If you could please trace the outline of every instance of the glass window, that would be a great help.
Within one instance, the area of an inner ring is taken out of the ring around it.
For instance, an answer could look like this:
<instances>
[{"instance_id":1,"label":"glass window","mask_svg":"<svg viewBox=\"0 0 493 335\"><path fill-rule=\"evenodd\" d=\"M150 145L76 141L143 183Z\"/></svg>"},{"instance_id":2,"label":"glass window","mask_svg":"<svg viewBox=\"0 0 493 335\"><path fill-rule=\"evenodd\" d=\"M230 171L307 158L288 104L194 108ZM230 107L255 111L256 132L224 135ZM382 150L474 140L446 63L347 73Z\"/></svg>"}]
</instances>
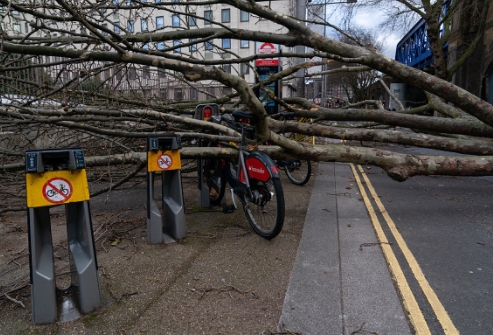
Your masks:
<instances>
[{"instance_id":1,"label":"glass window","mask_svg":"<svg viewBox=\"0 0 493 335\"><path fill-rule=\"evenodd\" d=\"M221 22L225 23L229 23L230 21L230 9L222 9L221 12Z\"/></svg>"},{"instance_id":2,"label":"glass window","mask_svg":"<svg viewBox=\"0 0 493 335\"><path fill-rule=\"evenodd\" d=\"M240 11L240 20L241 22L245 22L249 21L249 16L250 18L249 12L241 10Z\"/></svg>"},{"instance_id":3,"label":"glass window","mask_svg":"<svg viewBox=\"0 0 493 335\"><path fill-rule=\"evenodd\" d=\"M143 32L148 30L147 21L147 19L141 19L141 31Z\"/></svg>"},{"instance_id":4,"label":"glass window","mask_svg":"<svg viewBox=\"0 0 493 335\"><path fill-rule=\"evenodd\" d=\"M205 42L205 49L208 50L212 50L213 48L212 42Z\"/></svg>"},{"instance_id":5,"label":"glass window","mask_svg":"<svg viewBox=\"0 0 493 335\"><path fill-rule=\"evenodd\" d=\"M181 51L180 44L181 46L181 41L179 40L174 40L173 43L174 48L174 52L179 52Z\"/></svg>"},{"instance_id":6,"label":"glass window","mask_svg":"<svg viewBox=\"0 0 493 335\"><path fill-rule=\"evenodd\" d=\"M81 34L83 35L87 35L87 31L86 28L81 28Z\"/></svg>"},{"instance_id":7,"label":"glass window","mask_svg":"<svg viewBox=\"0 0 493 335\"><path fill-rule=\"evenodd\" d=\"M119 1L117 0L112 0L112 4L117 5L118 5Z\"/></svg>"},{"instance_id":8,"label":"glass window","mask_svg":"<svg viewBox=\"0 0 493 335\"><path fill-rule=\"evenodd\" d=\"M118 20L117 22L112 23L114 24L114 31L116 34L120 34L120 24Z\"/></svg>"},{"instance_id":9,"label":"glass window","mask_svg":"<svg viewBox=\"0 0 493 335\"><path fill-rule=\"evenodd\" d=\"M250 70L250 68L247 63L241 63L240 68L240 74L249 74Z\"/></svg>"},{"instance_id":10,"label":"glass window","mask_svg":"<svg viewBox=\"0 0 493 335\"><path fill-rule=\"evenodd\" d=\"M144 66L143 69L142 73L143 77L143 78L148 79L150 78L150 68L149 66Z\"/></svg>"},{"instance_id":11,"label":"glass window","mask_svg":"<svg viewBox=\"0 0 493 335\"><path fill-rule=\"evenodd\" d=\"M131 6L132 5L131 0L126 0L126 6Z\"/></svg>"},{"instance_id":12,"label":"glass window","mask_svg":"<svg viewBox=\"0 0 493 335\"><path fill-rule=\"evenodd\" d=\"M134 22L133 20L129 20L128 22L127 20L127 29L129 33L134 33Z\"/></svg>"},{"instance_id":13,"label":"glass window","mask_svg":"<svg viewBox=\"0 0 493 335\"><path fill-rule=\"evenodd\" d=\"M129 79L134 80L137 78L136 69L133 67L132 66L129 70Z\"/></svg>"},{"instance_id":14,"label":"glass window","mask_svg":"<svg viewBox=\"0 0 493 335\"><path fill-rule=\"evenodd\" d=\"M249 40L240 40L240 47L243 48L249 48Z\"/></svg>"},{"instance_id":15,"label":"glass window","mask_svg":"<svg viewBox=\"0 0 493 335\"><path fill-rule=\"evenodd\" d=\"M162 16L158 16L160 17L156 17L156 29L160 29L164 28L164 17Z\"/></svg>"},{"instance_id":16,"label":"glass window","mask_svg":"<svg viewBox=\"0 0 493 335\"><path fill-rule=\"evenodd\" d=\"M213 12L210 10L206 10L208 11L204 11L204 24L206 25L210 25L212 20L213 20Z\"/></svg>"},{"instance_id":17,"label":"glass window","mask_svg":"<svg viewBox=\"0 0 493 335\"><path fill-rule=\"evenodd\" d=\"M13 31L16 33L21 33L21 25L17 23L14 23L13 26Z\"/></svg>"},{"instance_id":18,"label":"glass window","mask_svg":"<svg viewBox=\"0 0 493 335\"><path fill-rule=\"evenodd\" d=\"M189 26L196 26L197 24L196 17L194 16L189 16L188 19ZM196 15L196 13L191 13L192 15Z\"/></svg>"},{"instance_id":19,"label":"glass window","mask_svg":"<svg viewBox=\"0 0 493 335\"><path fill-rule=\"evenodd\" d=\"M190 89L190 100L198 100L198 90L192 87Z\"/></svg>"},{"instance_id":20,"label":"glass window","mask_svg":"<svg viewBox=\"0 0 493 335\"><path fill-rule=\"evenodd\" d=\"M102 34L103 36L107 36L109 34L104 30L102 30ZM106 29L107 29L107 25L108 26L105 22L103 25L102 23L102 27Z\"/></svg>"},{"instance_id":21,"label":"glass window","mask_svg":"<svg viewBox=\"0 0 493 335\"><path fill-rule=\"evenodd\" d=\"M164 50L165 48L165 44L164 42L161 42L157 43L157 49L160 50Z\"/></svg>"},{"instance_id":22,"label":"glass window","mask_svg":"<svg viewBox=\"0 0 493 335\"><path fill-rule=\"evenodd\" d=\"M197 44L192 44L189 46L189 51L197 51ZM190 43L194 42L197 39L195 38L191 38L190 41Z\"/></svg>"},{"instance_id":23,"label":"glass window","mask_svg":"<svg viewBox=\"0 0 493 335\"><path fill-rule=\"evenodd\" d=\"M231 47L231 39L229 38L223 38L222 41L222 48L225 49L230 49Z\"/></svg>"},{"instance_id":24,"label":"glass window","mask_svg":"<svg viewBox=\"0 0 493 335\"><path fill-rule=\"evenodd\" d=\"M175 88L174 91L174 99L177 100L182 100L183 98L183 92L182 88Z\"/></svg>"},{"instance_id":25,"label":"glass window","mask_svg":"<svg viewBox=\"0 0 493 335\"><path fill-rule=\"evenodd\" d=\"M176 14L172 16L172 26L175 27L179 27L180 25L180 19L179 15Z\"/></svg>"},{"instance_id":26,"label":"glass window","mask_svg":"<svg viewBox=\"0 0 493 335\"><path fill-rule=\"evenodd\" d=\"M230 64L226 64L222 66L222 69L227 73L231 73L231 66Z\"/></svg>"},{"instance_id":27,"label":"glass window","mask_svg":"<svg viewBox=\"0 0 493 335\"><path fill-rule=\"evenodd\" d=\"M25 22L25 32L28 33L29 31L29 26L28 22ZM70 32L72 32L76 33L75 32L74 30L72 31Z\"/></svg>"},{"instance_id":28,"label":"glass window","mask_svg":"<svg viewBox=\"0 0 493 335\"><path fill-rule=\"evenodd\" d=\"M149 49L149 44L148 43L144 43L142 46L142 49L147 50Z\"/></svg>"}]
</instances>

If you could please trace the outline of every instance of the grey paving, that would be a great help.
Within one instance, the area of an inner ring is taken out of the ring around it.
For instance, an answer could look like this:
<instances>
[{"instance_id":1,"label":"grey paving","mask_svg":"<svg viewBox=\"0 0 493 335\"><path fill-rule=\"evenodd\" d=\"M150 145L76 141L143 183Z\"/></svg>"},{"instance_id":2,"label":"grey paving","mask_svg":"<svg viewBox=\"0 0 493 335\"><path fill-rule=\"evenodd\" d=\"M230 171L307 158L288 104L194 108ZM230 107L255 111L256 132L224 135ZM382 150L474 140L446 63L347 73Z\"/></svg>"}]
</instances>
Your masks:
<instances>
[{"instance_id":1,"label":"grey paving","mask_svg":"<svg viewBox=\"0 0 493 335\"><path fill-rule=\"evenodd\" d=\"M361 246L365 243L378 242L349 165L337 163L320 163L306 218L302 237L288 287L279 324L279 330L299 331L304 335L347 335L363 326L368 331L380 334L412 334L383 256L379 246Z\"/></svg>"}]
</instances>

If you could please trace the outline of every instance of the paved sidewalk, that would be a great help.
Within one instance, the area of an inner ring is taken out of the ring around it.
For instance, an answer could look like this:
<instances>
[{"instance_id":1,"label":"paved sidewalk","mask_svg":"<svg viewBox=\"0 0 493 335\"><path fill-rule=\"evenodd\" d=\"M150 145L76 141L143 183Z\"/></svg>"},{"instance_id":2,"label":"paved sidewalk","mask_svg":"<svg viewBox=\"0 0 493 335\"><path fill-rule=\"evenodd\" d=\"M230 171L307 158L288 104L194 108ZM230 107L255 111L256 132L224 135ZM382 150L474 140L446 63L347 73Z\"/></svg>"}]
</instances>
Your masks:
<instances>
[{"instance_id":1,"label":"paved sidewalk","mask_svg":"<svg viewBox=\"0 0 493 335\"><path fill-rule=\"evenodd\" d=\"M364 329L368 332L391 335L396 334L401 335L412 334L379 245L369 246L361 246L365 243L375 243L377 239L349 165L338 163L320 163L308 210L301 240L285 298L279 325L285 330L298 331L305 335L348 335L357 330L364 324Z\"/></svg>"}]
</instances>

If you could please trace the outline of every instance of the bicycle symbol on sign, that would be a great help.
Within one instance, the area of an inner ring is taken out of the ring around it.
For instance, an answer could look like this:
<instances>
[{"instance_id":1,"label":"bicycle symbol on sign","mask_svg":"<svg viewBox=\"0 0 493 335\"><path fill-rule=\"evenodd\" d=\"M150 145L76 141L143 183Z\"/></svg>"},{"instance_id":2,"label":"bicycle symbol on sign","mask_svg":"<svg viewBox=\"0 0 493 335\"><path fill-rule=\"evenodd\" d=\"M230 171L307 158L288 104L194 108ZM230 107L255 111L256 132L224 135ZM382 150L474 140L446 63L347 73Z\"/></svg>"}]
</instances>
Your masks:
<instances>
[{"instance_id":1,"label":"bicycle symbol on sign","mask_svg":"<svg viewBox=\"0 0 493 335\"><path fill-rule=\"evenodd\" d=\"M60 182L59 186L56 191L53 189L51 189L47 190L47 196L51 198L61 193L62 193L66 196L68 196L70 192L69 189L65 188L64 184Z\"/></svg>"}]
</instances>

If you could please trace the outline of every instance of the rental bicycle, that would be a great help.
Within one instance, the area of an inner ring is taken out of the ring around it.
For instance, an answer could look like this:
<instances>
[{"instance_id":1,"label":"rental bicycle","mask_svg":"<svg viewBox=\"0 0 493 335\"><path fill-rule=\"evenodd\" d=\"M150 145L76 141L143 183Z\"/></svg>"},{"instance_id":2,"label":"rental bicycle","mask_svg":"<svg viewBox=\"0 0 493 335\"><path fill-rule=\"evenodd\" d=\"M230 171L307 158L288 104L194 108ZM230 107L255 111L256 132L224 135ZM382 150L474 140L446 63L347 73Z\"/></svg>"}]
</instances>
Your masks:
<instances>
[{"instance_id":1,"label":"rental bicycle","mask_svg":"<svg viewBox=\"0 0 493 335\"><path fill-rule=\"evenodd\" d=\"M285 202L278 168L276 164L267 154L257 151L247 152L246 140L247 132L254 130L245 123L246 119L251 127L258 121L256 116L244 111L237 110L232 113L232 119L226 115L222 116L214 116L208 119L212 122L220 123L224 122L230 127L237 130L241 130L241 141L238 147L238 159L236 163L223 159L208 159L203 162L203 177L209 188L209 196L211 205L219 205L225 193L226 184L230 184L234 209L237 209L234 194L238 197L242 205L244 212L249 223L257 234L267 239L272 239L279 234L283 227L285 212ZM226 144L214 143L209 143L209 146L222 146Z\"/></svg>"}]
</instances>

